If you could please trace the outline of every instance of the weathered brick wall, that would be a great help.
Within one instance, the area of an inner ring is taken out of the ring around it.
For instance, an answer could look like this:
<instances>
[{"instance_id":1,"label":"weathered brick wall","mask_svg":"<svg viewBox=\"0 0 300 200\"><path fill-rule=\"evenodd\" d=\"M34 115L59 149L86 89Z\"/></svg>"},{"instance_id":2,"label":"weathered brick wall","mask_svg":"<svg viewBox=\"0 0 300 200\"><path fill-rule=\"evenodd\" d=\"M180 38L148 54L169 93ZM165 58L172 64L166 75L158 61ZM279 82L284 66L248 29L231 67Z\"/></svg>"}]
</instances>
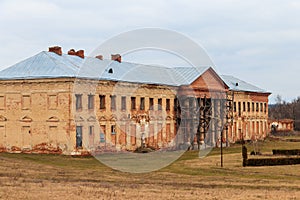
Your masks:
<instances>
[{"instance_id":1,"label":"weathered brick wall","mask_svg":"<svg viewBox=\"0 0 300 200\"><path fill-rule=\"evenodd\" d=\"M262 139L266 137L269 132L268 123L268 94L258 93L243 92L239 92L235 91L234 94L234 103L236 108L234 114L234 119L233 126L229 128L229 134L230 132L229 139L233 142L243 139L245 140L258 139Z\"/></svg>"},{"instance_id":2,"label":"weathered brick wall","mask_svg":"<svg viewBox=\"0 0 300 200\"><path fill-rule=\"evenodd\" d=\"M157 148L170 146L175 134L174 100L176 92L176 88L172 87L154 85L127 83L123 82L101 81L97 82L82 80L74 84L74 98L76 93L82 95L82 109L76 110L73 103L74 124L82 127L83 137L83 147L92 150L103 150L113 148L120 150L134 150L141 145L141 134L145 133L146 144ZM94 109L88 109L88 95L94 93ZM98 95L105 96L105 108L100 109L100 99ZM116 106L113 110L111 107L111 96L115 96ZM135 97L136 104L135 109L131 109L131 97ZM126 99L126 109L122 109L122 97ZM161 111L158 107L158 99L162 100ZM150 108L150 98L153 98L153 108ZM167 110L166 106L167 98L170 104L169 106L170 110ZM105 134L105 141L101 141L101 133ZM144 108L141 110L141 101L142 97L144 102ZM142 121L142 118L147 119L148 123ZM114 132L112 132L112 126L116 126Z\"/></svg>"},{"instance_id":3,"label":"weathered brick wall","mask_svg":"<svg viewBox=\"0 0 300 200\"><path fill-rule=\"evenodd\" d=\"M0 81L0 96L3 97L3 101L4 106L0 108L0 113L2 120L0 120L0 145L9 151L13 149L31 151L37 151L42 149L35 149L36 146L42 146L51 150L60 149L67 152L71 150L73 145L69 143L70 134L69 125L70 93L69 89L71 83L67 80L45 79L43 80L26 80L4 81Z\"/></svg>"},{"instance_id":4,"label":"weathered brick wall","mask_svg":"<svg viewBox=\"0 0 300 200\"><path fill-rule=\"evenodd\" d=\"M0 148L9 151L50 152L70 154L75 151L100 151L113 149L118 150L134 150L141 145L142 134L144 134L146 145L158 148L173 146L178 141L174 140L176 133L176 117L174 107L174 100L179 95L198 98L213 97L220 100L225 97L223 93L227 90L222 83L211 71L207 71L189 87L180 88L149 84L142 84L108 81L60 79L0 81ZM236 106L233 126L229 128L229 141L234 142L244 137L244 139L263 138L268 133L267 122L268 111L267 107L268 101L268 95L255 93L235 92L234 99ZM76 133L77 127L81 127L82 144L78 144ZM105 96L105 107L100 109L100 95ZM79 94L81 107L76 109L76 98ZM88 108L89 96L93 96L93 106ZM131 109L132 97L135 97L135 109ZM122 97L126 103L126 108L122 109ZM115 107L111 108L113 95L115 100ZM217 135L213 135L211 141L217 141ZM216 121L213 125L217 127L220 122ZM153 109L150 104L150 99L153 100ZM208 88L207 78L212 88ZM187 142L191 139L184 137L186 141L180 142ZM253 113L252 109L253 102L255 107ZM250 111L247 110L250 104ZM258 111L255 110L258 104Z\"/></svg>"}]
</instances>

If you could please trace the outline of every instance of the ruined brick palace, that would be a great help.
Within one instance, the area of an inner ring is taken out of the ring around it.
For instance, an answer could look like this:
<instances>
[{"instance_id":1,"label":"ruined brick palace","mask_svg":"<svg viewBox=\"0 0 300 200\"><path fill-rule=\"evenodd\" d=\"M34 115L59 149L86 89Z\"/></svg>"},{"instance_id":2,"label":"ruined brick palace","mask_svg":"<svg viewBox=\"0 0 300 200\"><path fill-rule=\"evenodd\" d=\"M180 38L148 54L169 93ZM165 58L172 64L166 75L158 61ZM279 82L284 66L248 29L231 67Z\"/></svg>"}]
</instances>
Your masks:
<instances>
[{"instance_id":1,"label":"ruined brick palace","mask_svg":"<svg viewBox=\"0 0 300 200\"><path fill-rule=\"evenodd\" d=\"M67 54L63 54L60 47L52 47L47 51L43 51L0 72L0 151L17 152L58 153L68 154L84 152L134 150L142 145L153 148L184 148L193 144L214 146L222 143L233 143L241 139L245 140L263 138L268 134L268 97L270 93L243 81L231 76L220 76L210 66L184 67L170 67L154 66L123 62L120 55L113 55L111 60L98 56L94 58L85 56L83 50L70 50Z\"/></svg>"}]
</instances>

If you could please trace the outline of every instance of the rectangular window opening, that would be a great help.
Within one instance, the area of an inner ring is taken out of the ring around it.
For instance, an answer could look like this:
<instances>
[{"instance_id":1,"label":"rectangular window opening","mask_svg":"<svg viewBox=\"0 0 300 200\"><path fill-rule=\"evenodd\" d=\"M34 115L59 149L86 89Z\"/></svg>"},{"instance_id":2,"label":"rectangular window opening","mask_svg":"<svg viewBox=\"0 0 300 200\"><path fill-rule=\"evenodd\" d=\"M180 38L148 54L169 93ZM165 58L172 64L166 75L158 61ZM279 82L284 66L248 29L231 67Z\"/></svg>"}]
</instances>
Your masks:
<instances>
[{"instance_id":1,"label":"rectangular window opening","mask_svg":"<svg viewBox=\"0 0 300 200\"><path fill-rule=\"evenodd\" d=\"M170 111L170 99L166 99L166 111Z\"/></svg>"},{"instance_id":2,"label":"rectangular window opening","mask_svg":"<svg viewBox=\"0 0 300 200\"><path fill-rule=\"evenodd\" d=\"M126 110L126 98L127 97L123 96L121 98L121 110L124 110L122 111Z\"/></svg>"},{"instance_id":3,"label":"rectangular window opening","mask_svg":"<svg viewBox=\"0 0 300 200\"><path fill-rule=\"evenodd\" d=\"M250 102L247 102L247 111L250 112Z\"/></svg>"},{"instance_id":4,"label":"rectangular window opening","mask_svg":"<svg viewBox=\"0 0 300 200\"><path fill-rule=\"evenodd\" d=\"M236 112L236 102L234 102L234 112Z\"/></svg>"},{"instance_id":5,"label":"rectangular window opening","mask_svg":"<svg viewBox=\"0 0 300 200\"><path fill-rule=\"evenodd\" d=\"M81 148L82 146L82 126L76 126L76 147L79 148L77 147Z\"/></svg>"},{"instance_id":6,"label":"rectangular window opening","mask_svg":"<svg viewBox=\"0 0 300 200\"><path fill-rule=\"evenodd\" d=\"M100 103L100 109L105 109L105 95L99 95Z\"/></svg>"},{"instance_id":7,"label":"rectangular window opening","mask_svg":"<svg viewBox=\"0 0 300 200\"><path fill-rule=\"evenodd\" d=\"M136 97L131 97L131 110L136 110Z\"/></svg>"},{"instance_id":8,"label":"rectangular window opening","mask_svg":"<svg viewBox=\"0 0 300 200\"><path fill-rule=\"evenodd\" d=\"M82 94L75 94L76 100L76 110L81 110L82 108Z\"/></svg>"},{"instance_id":9,"label":"rectangular window opening","mask_svg":"<svg viewBox=\"0 0 300 200\"><path fill-rule=\"evenodd\" d=\"M178 105L178 101L176 97L174 100L174 110L176 113Z\"/></svg>"},{"instance_id":10,"label":"rectangular window opening","mask_svg":"<svg viewBox=\"0 0 300 200\"><path fill-rule=\"evenodd\" d=\"M158 110L162 110L162 98L158 98Z\"/></svg>"},{"instance_id":11,"label":"rectangular window opening","mask_svg":"<svg viewBox=\"0 0 300 200\"><path fill-rule=\"evenodd\" d=\"M140 99L140 110L144 110L145 108L145 99L146 98L142 97Z\"/></svg>"},{"instance_id":12,"label":"rectangular window opening","mask_svg":"<svg viewBox=\"0 0 300 200\"><path fill-rule=\"evenodd\" d=\"M110 96L111 100L111 110L116 110L116 95L112 95Z\"/></svg>"},{"instance_id":13,"label":"rectangular window opening","mask_svg":"<svg viewBox=\"0 0 300 200\"><path fill-rule=\"evenodd\" d=\"M106 133L106 126L104 125L100 125L100 143L105 143L106 139L106 135L105 137Z\"/></svg>"},{"instance_id":14,"label":"rectangular window opening","mask_svg":"<svg viewBox=\"0 0 300 200\"><path fill-rule=\"evenodd\" d=\"M116 125L111 125L111 134L114 135L116 134Z\"/></svg>"},{"instance_id":15,"label":"rectangular window opening","mask_svg":"<svg viewBox=\"0 0 300 200\"><path fill-rule=\"evenodd\" d=\"M94 95L90 95L92 94L88 95L88 109L91 109L89 110L94 109Z\"/></svg>"},{"instance_id":16,"label":"rectangular window opening","mask_svg":"<svg viewBox=\"0 0 300 200\"><path fill-rule=\"evenodd\" d=\"M154 99L153 98L149 98L149 110L154 110L153 105L154 107Z\"/></svg>"},{"instance_id":17,"label":"rectangular window opening","mask_svg":"<svg viewBox=\"0 0 300 200\"><path fill-rule=\"evenodd\" d=\"M94 131L94 126L89 126L89 135L93 135Z\"/></svg>"}]
</instances>

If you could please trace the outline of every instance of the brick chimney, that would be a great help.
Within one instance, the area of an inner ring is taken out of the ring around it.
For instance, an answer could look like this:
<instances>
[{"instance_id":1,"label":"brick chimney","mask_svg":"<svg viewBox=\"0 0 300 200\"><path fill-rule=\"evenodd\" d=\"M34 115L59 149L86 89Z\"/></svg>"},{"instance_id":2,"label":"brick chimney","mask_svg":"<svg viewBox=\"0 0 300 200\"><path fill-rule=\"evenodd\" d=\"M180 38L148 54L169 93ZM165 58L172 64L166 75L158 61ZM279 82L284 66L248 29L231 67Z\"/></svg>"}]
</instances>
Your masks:
<instances>
[{"instance_id":1,"label":"brick chimney","mask_svg":"<svg viewBox=\"0 0 300 200\"><path fill-rule=\"evenodd\" d=\"M84 50L80 50L76 51L74 49L70 49L68 52L68 55L75 55L79 57L84 58Z\"/></svg>"},{"instance_id":2,"label":"brick chimney","mask_svg":"<svg viewBox=\"0 0 300 200\"><path fill-rule=\"evenodd\" d=\"M74 49L71 49L68 51L68 55L76 55L76 53Z\"/></svg>"},{"instance_id":3,"label":"brick chimney","mask_svg":"<svg viewBox=\"0 0 300 200\"><path fill-rule=\"evenodd\" d=\"M119 54L111 54L111 60L118 61L120 64L121 62L121 55Z\"/></svg>"},{"instance_id":4,"label":"brick chimney","mask_svg":"<svg viewBox=\"0 0 300 200\"><path fill-rule=\"evenodd\" d=\"M101 60L103 60L103 55L98 55L94 58L97 58Z\"/></svg>"},{"instance_id":5,"label":"brick chimney","mask_svg":"<svg viewBox=\"0 0 300 200\"><path fill-rule=\"evenodd\" d=\"M78 50L76 53L77 56L83 58L84 58L84 50Z\"/></svg>"},{"instance_id":6,"label":"brick chimney","mask_svg":"<svg viewBox=\"0 0 300 200\"><path fill-rule=\"evenodd\" d=\"M52 46L54 47L49 47L49 52L51 52L55 53L59 55L62 55L62 51L61 47L57 46Z\"/></svg>"}]
</instances>

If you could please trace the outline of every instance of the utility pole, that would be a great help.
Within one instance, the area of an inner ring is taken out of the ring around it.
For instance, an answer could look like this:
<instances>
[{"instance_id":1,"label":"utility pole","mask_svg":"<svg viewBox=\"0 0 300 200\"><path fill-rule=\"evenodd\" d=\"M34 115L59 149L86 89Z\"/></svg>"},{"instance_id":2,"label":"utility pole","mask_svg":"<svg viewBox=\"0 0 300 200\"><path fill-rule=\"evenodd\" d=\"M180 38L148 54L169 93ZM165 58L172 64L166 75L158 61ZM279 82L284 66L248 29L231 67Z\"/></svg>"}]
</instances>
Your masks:
<instances>
[{"instance_id":1,"label":"utility pole","mask_svg":"<svg viewBox=\"0 0 300 200\"><path fill-rule=\"evenodd\" d=\"M221 137L220 141L221 147L220 146L221 154L221 167L223 167L223 147L222 142L223 136L223 132L221 129Z\"/></svg>"}]
</instances>

